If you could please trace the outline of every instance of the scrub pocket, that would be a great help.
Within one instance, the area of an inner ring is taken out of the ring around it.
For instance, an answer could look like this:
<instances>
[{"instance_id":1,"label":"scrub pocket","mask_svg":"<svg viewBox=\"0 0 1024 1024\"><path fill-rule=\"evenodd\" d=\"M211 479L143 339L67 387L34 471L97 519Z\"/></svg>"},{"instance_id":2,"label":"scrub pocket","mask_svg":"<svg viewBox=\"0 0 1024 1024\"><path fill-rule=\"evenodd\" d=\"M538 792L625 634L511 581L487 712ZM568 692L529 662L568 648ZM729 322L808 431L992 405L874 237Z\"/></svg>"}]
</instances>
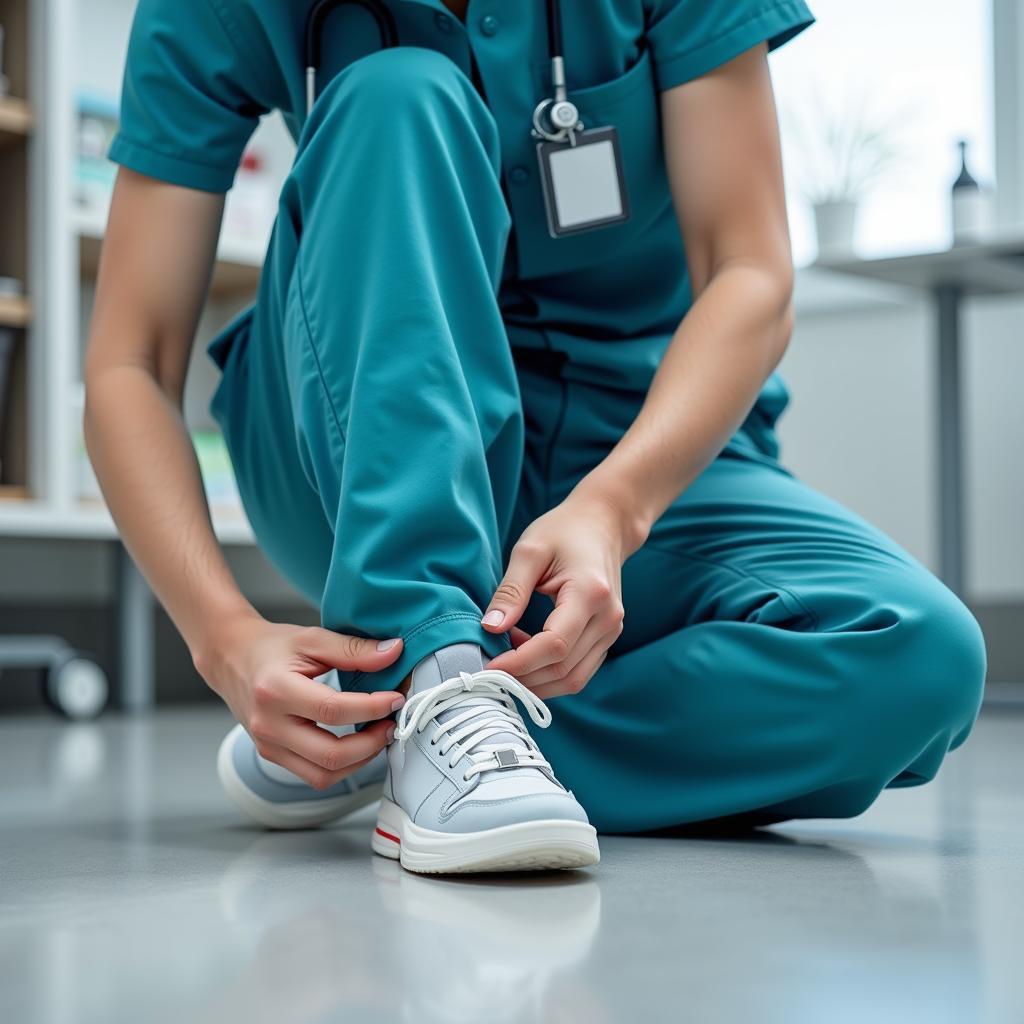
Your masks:
<instances>
[{"instance_id":1,"label":"scrub pocket","mask_svg":"<svg viewBox=\"0 0 1024 1024\"><path fill-rule=\"evenodd\" d=\"M626 222L554 239L549 233L538 184L534 215L517 218L515 226L520 277L525 280L579 270L606 262L617 253L640 252L643 238L663 216L674 217L662 146L659 100L650 52L645 49L631 68L618 78L594 86L572 90L569 97L578 107L581 119L587 129L614 125L618 132L631 216Z\"/></svg>"},{"instance_id":2,"label":"scrub pocket","mask_svg":"<svg viewBox=\"0 0 1024 1024\"><path fill-rule=\"evenodd\" d=\"M210 412L221 428L229 444L234 433L231 420L233 412L236 416L245 406L239 393L242 356L249 340L255 308L249 308L232 320L208 345L207 354L221 371L221 377L210 402Z\"/></svg>"},{"instance_id":3,"label":"scrub pocket","mask_svg":"<svg viewBox=\"0 0 1024 1024\"><path fill-rule=\"evenodd\" d=\"M744 422L723 451L722 455L743 458L752 458L757 461L769 463L777 467L780 448L775 428L778 420L789 403L789 391L780 375L775 371L766 381L754 406Z\"/></svg>"}]
</instances>

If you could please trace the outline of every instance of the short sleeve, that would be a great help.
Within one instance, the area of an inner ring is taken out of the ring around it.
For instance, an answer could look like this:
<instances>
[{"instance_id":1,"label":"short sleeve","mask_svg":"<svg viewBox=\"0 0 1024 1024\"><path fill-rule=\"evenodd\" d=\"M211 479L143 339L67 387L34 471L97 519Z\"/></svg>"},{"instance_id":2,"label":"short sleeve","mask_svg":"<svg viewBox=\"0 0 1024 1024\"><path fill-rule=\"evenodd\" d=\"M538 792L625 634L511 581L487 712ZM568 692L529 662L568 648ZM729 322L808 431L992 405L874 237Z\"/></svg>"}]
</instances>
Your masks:
<instances>
[{"instance_id":1,"label":"short sleeve","mask_svg":"<svg viewBox=\"0 0 1024 1024\"><path fill-rule=\"evenodd\" d=\"M646 36L652 52L659 88L665 90L705 74L758 44L767 41L769 50L777 48L814 22L813 16L803 0L654 0Z\"/></svg>"},{"instance_id":2,"label":"short sleeve","mask_svg":"<svg viewBox=\"0 0 1024 1024\"><path fill-rule=\"evenodd\" d=\"M110 149L109 159L133 170L170 183L209 192L225 192L231 187L243 150L265 110L252 97L254 90L246 88L246 79L251 73L212 0L139 0L131 32L122 89L120 127Z\"/></svg>"}]
</instances>

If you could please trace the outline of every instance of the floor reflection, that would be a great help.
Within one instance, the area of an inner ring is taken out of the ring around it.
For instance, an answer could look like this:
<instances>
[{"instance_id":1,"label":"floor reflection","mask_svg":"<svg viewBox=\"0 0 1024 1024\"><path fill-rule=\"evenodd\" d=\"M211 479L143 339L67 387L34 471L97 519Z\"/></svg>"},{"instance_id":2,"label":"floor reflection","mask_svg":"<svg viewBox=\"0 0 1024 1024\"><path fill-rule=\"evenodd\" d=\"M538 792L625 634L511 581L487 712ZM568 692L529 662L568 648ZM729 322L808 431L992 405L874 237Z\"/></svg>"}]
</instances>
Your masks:
<instances>
[{"instance_id":1,"label":"floor reflection","mask_svg":"<svg viewBox=\"0 0 1024 1024\"><path fill-rule=\"evenodd\" d=\"M386 1009L387 1019L458 1024L485 1019L496 1024L524 1021L601 1022L607 1019L588 985L586 963L601 923L601 890L595 878L579 873L448 879L412 875L390 860L369 857L366 884L337 889L321 870L305 881L288 872L290 885L272 881L297 836L269 835L255 841L225 872L218 891L224 917L253 948L244 969L202 1011L201 1020L224 1020L224 1012L252 1010L296 1022ZM324 846L345 836L337 832L305 835L322 856Z\"/></svg>"},{"instance_id":2,"label":"floor reflection","mask_svg":"<svg viewBox=\"0 0 1024 1024\"><path fill-rule=\"evenodd\" d=\"M243 824L218 789L212 759L228 721L207 714L163 713L150 720L113 719L70 727L52 720L0 723L0 1021L116 1024L123 1020L211 1022L466 1022L556 1024L657 1021L876 1024L967 1024L1024 1020L1024 987L1019 966L1020 907L1024 904L1024 799L1019 783L1022 719L984 719L973 744L957 754L935 786L887 795L860 820L785 824L770 832L710 836L604 837L599 867L572 874L447 878L414 875L368 852L372 812L333 828L301 833L266 833Z\"/></svg>"}]
</instances>

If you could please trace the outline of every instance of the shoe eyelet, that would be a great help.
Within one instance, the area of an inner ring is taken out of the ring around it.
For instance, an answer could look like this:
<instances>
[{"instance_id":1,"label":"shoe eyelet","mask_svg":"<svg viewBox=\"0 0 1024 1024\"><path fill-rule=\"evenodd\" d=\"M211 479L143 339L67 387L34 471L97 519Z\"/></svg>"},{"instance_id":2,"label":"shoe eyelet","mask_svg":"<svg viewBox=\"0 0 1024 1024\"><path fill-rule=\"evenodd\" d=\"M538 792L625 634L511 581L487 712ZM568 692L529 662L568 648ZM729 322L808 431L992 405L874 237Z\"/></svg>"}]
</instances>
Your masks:
<instances>
[{"instance_id":1,"label":"shoe eyelet","mask_svg":"<svg viewBox=\"0 0 1024 1024\"><path fill-rule=\"evenodd\" d=\"M463 777L463 781L467 783L470 782L470 778L469 778L468 774L464 773Z\"/></svg>"}]
</instances>

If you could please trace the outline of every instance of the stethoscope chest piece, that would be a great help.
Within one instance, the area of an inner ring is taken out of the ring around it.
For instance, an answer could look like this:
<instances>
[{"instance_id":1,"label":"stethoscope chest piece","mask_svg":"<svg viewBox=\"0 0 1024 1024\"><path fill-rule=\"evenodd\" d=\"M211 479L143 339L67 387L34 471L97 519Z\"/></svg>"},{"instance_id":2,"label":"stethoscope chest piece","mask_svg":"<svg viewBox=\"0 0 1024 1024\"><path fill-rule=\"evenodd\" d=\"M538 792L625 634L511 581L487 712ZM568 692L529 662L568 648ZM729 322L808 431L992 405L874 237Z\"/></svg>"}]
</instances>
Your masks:
<instances>
[{"instance_id":1,"label":"stethoscope chest piece","mask_svg":"<svg viewBox=\"0 0 1024 1024\"><path fill-rule=\"evenodd\" d=\"M584 126L580 120L577 106L567 99L547 98L538 103L534 110L532 118L532 133L535 138L551 141L568 141L573 145L575 133L583 130Z\"/></svg>"}]
</instances>

